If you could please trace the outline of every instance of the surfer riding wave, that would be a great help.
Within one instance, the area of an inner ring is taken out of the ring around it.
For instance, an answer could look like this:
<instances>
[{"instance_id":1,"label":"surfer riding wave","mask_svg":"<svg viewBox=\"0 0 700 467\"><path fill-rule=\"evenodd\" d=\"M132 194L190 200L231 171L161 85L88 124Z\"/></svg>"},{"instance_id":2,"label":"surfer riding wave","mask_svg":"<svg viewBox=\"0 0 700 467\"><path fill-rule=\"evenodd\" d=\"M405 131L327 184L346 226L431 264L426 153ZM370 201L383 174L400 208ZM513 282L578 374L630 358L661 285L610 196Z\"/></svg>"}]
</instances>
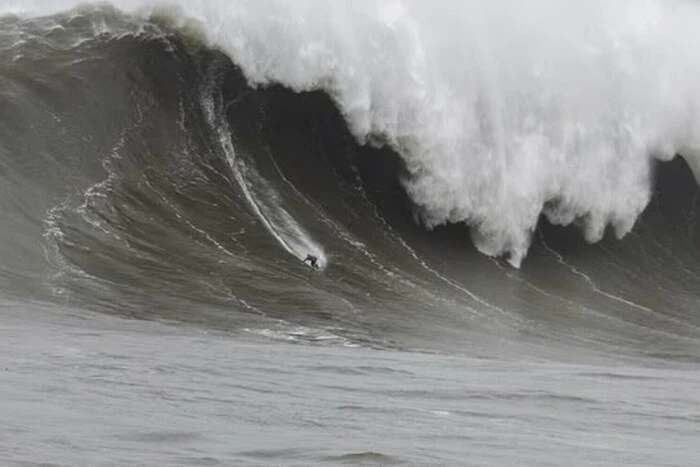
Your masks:
<instances>
[{"instance_id":1,"label":"surfer riding wave","mask_svg":"<svg viewBox=\"0 0 700 467\"><path fill-rule=\"evenodd\" d=\"M318 269L320 269L320 263L317 256L315 256L311 254L307 254L307 255L303 262L305 265L308 261L308 264L312 267Z\"/></svg>"}]
</instances>

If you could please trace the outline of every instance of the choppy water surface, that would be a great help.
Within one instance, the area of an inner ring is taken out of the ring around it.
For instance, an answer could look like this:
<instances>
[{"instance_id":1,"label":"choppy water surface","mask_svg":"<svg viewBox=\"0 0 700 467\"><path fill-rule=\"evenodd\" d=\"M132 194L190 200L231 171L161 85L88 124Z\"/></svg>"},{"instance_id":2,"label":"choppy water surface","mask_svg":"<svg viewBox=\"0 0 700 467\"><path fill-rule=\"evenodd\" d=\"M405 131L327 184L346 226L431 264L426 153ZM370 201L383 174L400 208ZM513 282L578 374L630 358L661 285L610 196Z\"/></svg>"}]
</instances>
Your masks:
<instances>
[{"instance_id":1,"label":"choppy water surface","mask_svg":"<svg viewBox=\"0 0 700 467\"><path fill-rule=\"evenodd\" d=\"M432 465L496 464L557 465L564 461L579 465L693 465L698 459L696 446L700 416L697 367L664 364L646 366L634 361L598 361L594 364L568 363L521 358L485 358L412 351L381 350L326 342L304 342L303 336L263 338L92 316L72 317L42 310L4 311L2 338L2 457L11 463L74 465L303 465L307 464Z\"/></svg>"}]
</instances>

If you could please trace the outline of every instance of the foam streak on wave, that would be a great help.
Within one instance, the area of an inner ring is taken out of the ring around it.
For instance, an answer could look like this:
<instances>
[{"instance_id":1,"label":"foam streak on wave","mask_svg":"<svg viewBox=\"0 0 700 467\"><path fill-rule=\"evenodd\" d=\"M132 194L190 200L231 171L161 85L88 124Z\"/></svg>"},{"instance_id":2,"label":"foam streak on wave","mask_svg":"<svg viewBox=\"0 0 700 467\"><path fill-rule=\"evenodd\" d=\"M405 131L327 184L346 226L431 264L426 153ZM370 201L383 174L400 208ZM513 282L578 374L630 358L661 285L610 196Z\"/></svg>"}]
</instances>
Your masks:
<instances>
[{"instance_id":1,"label":"foam streak on wave","mask_svg":"<svg viewBox=\"0 0 700 467\"><path fill-rule=\"evenodd\" d=\"M231 138L231 131L223 115L223 105L219 96L214 94L213 87L204 95L202 105L209 125L218 135L221 146L226 156L227 161L234 177L249 204L253 209L259 219L270 233L288 253L302 260L310 253L315 255L319 259L321 267L327 266L327 260L320 245L315 242L282 206L281 199L257 172L254 168L237 157Z\"/></svg>"},{"instance_id":2,"label":"foam streak on wave","mask_svg":"<svg viewBox=\"0 0 700 467\"><path fill-rule=\"evenodd\" d=\"M619 238L629 232L650 198L651 162L655 156L666 160L684 148L699 148L700 91L696 78L700 73L700 34L695 32L700 10L698 3L676 0L623 1L555 0L438 1L428 5L423 1L320 0L208 1L180 2L176 19L196 20L211 42L228 53L254 84L278 82L297 90L324 89L336 100L358 140L391 144L404 158L409 174L404 183L424 223L430 227L447 222L465 222L472 226L475 245L487 255L507 254L511 263L517 267L526 254L540 213L559 224L580 223L589 242L601 239L607 226L613 226ZM148 0L117 0L118 7L148 15L154 11ZM37 12L48 6L41 0L24 7ZM697 150L684 150L694 168ZM51 1L51 9L68 5Z\"/></svg>"}]
</instances>

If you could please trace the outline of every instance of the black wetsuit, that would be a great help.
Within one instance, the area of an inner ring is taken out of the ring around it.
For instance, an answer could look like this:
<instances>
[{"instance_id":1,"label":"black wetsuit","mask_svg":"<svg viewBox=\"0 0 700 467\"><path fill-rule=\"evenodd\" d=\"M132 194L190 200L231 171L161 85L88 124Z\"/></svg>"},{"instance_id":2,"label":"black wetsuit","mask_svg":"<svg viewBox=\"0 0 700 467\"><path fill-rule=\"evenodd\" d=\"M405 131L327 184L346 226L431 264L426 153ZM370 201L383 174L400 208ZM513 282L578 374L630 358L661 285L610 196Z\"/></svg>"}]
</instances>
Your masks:
<instances>
[{"instance_id":1,"label":"black wetsuit","mask_svg":"<svg viewBox=\"0 0 700 467\"><path fill-rule=\"evenodd\" d=\"M304 262L306 262L308 261L311 266L314 267L318 267L318 258L315 256L308 254Z\"/></svg>"}]
</instances>

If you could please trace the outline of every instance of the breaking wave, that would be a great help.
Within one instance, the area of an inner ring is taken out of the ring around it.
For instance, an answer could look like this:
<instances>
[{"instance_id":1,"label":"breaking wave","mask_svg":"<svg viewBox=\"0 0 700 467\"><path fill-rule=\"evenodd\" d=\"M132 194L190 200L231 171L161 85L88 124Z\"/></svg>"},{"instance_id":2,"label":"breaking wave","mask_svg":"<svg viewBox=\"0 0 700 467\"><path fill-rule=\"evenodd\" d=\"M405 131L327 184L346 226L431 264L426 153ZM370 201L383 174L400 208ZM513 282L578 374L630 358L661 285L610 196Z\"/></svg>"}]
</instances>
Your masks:
<instances>
[{"instance_id":1,"label":"breaking wave","mask_svg":"<svg viewBox=\"0 0 700 467\"><path fill-rule=\"evenodd\" d=\"M640 350L651 335L662 342L655 351L682 356L694 355L698 332L697 201L698 143L700 35L692 33L700 8L692 2L493 2L441 2L430 7L418 1L270 2L194 2L165 7L127 1L68 9L71 3L5 5L0 23L0 210L3 214L0 283L9 293L145 317L158 316L253 329L258 321L300 329L324 329L316 335L393 345L411 335L415 345L435 347L435 331L475 347L521 338L539 341L543 317L549 322L546 339L566 335L575 346L601 342ZM300 264L308 253L319 257L326 270L319 274ZM610 227L614 232L620 241L604 236Z\"/></svg>"}]
</instances>

